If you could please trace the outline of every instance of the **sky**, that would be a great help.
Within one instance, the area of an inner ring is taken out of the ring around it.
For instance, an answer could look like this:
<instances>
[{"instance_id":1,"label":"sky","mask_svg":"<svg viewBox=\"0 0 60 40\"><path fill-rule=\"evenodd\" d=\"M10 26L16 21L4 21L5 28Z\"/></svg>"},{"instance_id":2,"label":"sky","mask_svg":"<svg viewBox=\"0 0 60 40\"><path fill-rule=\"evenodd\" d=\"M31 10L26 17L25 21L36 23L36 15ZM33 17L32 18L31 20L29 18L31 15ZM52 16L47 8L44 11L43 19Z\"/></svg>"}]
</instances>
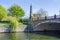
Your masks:
<instances>
[{"instance_id":1,"label":"sky","mask_svg":"<svg viewBox=\"0 0 60 40\"><path fill-rule=\"evenodd\" d=\"M4 6L7 10L10 6L11 8L11 4L12 5L15 3L22 7L25 12L25 17L28 17L29 15L30 8L30 4L32 4L33 13L35 13L41 8L47 11L48 12L48 16L53 16L54 14L59 15L60 5L60 0L0 0L0 5Z\"/></svg>"}]
</instances>

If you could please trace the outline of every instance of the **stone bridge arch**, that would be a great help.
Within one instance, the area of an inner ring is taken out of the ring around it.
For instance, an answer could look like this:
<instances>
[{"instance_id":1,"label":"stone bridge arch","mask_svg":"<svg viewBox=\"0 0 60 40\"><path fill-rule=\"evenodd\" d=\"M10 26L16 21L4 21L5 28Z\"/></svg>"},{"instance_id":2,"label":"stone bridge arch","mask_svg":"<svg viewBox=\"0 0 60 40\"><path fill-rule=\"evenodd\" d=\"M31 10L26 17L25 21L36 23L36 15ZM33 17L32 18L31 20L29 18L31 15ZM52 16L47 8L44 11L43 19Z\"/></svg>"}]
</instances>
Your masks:
<instances>
[{"instance_id":1,"label":"stone bridge arch","mask_svg":"<svg viewBox=\"0 0 60 40\"><path fill-rule=\"evenodd\" d=\"M52 20L48 21L44 21L39 23L34 26L33 27L33 31L39 31L50 30L54 30L52 31L56 30L60 30L60 21Z\"/></svg>"}]
</instances>

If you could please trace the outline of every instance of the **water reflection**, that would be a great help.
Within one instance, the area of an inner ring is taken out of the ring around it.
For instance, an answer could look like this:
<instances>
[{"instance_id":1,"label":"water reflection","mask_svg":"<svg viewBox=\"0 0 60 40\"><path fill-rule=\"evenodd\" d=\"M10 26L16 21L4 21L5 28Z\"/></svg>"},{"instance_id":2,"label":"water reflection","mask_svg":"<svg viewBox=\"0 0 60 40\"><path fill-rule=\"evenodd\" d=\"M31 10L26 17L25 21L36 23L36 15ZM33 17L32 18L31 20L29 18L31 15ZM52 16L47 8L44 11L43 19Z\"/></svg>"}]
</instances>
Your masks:
<instances>
[{"instance_id":1,"label":"water reflection","mask_svg":"<svg viewBox=\"0 0 60 40\"><path fill-rule=\"evenodd\" d=\"M8 33L6 34L5 32L5 36L8 38L5 39L10 40L28 40L28 39L25 34L26 33L20 32L22 33Z\"/></svg>"},{"instance_id":2,"label":"water reflection","mask_svg":"<svg viewBox=\"0 0 60 40\"><path fill-rule=\"evenodd\" d=\"M26 33L22 32L20 33L0 33L0 40L60 40L60 38L53 36L44 35L39 33L40 34L30 33ZM49 33L49 35L50 35L50 34Z\"/></svg>"},{"instance_id":3,"label":"water reflection","mask_svg":"<svg viewBox=\"0 0 60 40\"><path fill-rule=\"evenodd\" d=\"M25 34L27 35L27 39L28 38L31 40L60 40L60 38L59 38L55 36L49 36L50 34L49 35L41 34L35 33L37 34L33 33ZM52 35L54 35L53 33Z\"/></svg>"},{"instance_id":4,"label":"water reflection","mask_svg":"<svg viewBox=\"0 0 60 40\"><path fill-rule=\"evenodd\" d=\"M9 39L12 40L18 40L17 34L15 33L9 33L8 36L9 34Z\"/></svg>"},{"instance_id":5,"label":"water reflection","mask_svg":"<svg viewBox=\"0 0 60 40\"><path fill-rule=\"evenodd\" d=\"M0 33L0 40L31 40L32 36L31 38L31 34L27 33Z\"/></svg>"}]
</instances>

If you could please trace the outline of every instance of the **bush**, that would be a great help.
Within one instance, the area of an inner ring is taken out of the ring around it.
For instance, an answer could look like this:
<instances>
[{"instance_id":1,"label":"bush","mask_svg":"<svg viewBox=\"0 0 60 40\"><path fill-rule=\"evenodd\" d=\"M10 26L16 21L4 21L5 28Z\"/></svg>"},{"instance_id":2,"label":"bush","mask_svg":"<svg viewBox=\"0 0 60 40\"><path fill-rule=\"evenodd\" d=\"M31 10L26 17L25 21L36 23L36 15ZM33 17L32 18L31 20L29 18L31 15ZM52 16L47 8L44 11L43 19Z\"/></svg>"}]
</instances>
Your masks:
<instances>
[{"instance_id":1,"label":"bush","mask_svg":"<svg viewBox=\"0 0 60 40\"><path fill-rule=\"evenodd\" d=\"M18 20L14 17L13 16L10 20L10 24L12 31L16 30L16 28L17 28L19 24Z\"/></svg>"}]
</instances>

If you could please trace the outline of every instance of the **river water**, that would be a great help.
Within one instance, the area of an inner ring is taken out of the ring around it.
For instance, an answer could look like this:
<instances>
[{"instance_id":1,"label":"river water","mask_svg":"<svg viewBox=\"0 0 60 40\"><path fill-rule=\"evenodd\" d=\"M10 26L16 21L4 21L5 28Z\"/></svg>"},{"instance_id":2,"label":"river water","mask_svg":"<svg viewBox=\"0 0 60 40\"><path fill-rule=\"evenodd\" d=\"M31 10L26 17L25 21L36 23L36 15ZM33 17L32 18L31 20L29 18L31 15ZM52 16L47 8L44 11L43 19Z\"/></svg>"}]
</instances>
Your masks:
<instances>
[{"instance_id":1,"label":"river water","mask_svg":"<svg viewBox=\"0 0 60 40\"><path fill-rule=\"evenodd\" d=\"M27 33L22 32L18 33L0 33L0 40L60 40L60 35L59 34L51 33Z\"/></svg>"}]
</instances>

